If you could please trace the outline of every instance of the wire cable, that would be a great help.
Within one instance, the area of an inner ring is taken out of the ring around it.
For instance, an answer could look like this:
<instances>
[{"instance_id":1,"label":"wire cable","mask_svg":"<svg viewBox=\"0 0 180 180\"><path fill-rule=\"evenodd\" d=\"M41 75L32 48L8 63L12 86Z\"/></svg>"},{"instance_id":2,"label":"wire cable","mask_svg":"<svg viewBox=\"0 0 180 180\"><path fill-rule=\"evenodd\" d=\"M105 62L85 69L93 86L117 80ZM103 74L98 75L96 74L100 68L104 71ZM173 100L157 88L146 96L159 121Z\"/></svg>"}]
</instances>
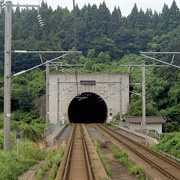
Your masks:
<instances>
[{"instance_id":1,"label":"wire cable","mask_svg":"<svg viewBox=\"0 0 180 180\"><path fill-rule=\"evenodd\" d=\"M75 67L75 77L76 81L77 95L79 94L78 85L77 70L77 65L76 67L77 62L75 61L77 61L76 52L77 51L76 46L76 11L75 4L75 0L73 0L73 10L74 24L74 53Z\"/></svg>"}]
</instances>

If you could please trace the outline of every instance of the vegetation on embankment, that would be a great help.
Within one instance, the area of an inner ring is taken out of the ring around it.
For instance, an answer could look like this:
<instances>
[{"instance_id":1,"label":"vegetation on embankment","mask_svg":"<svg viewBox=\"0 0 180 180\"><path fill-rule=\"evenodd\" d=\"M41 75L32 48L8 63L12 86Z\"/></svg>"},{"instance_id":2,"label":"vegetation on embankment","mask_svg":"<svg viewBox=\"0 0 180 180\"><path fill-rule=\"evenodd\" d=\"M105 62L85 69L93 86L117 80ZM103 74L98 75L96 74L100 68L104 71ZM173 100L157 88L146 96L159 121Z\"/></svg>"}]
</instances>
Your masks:
<instances>
[{"instance_id":1,"label":"vegetation on embankment","mask_svg":"<svg viewBox=\"0 0 180 180\"><path fill-rule=\"evenodd\" d=\"M175 157L179 159L180 159L180 132L174 132L172 133L165 133L161 134L161 138L159 144L157 144L154 148L155 150L166 153Z\"/></svg>"},{"instance_id":2,"label":"vegetation on embankment","mask_svg":"<svg viewBox=\"0 0 180 180\"><path fill-rule=\"evenodd\" d=\"M17 180L20 175L24 172L28 170L29 168L45 158L47 154L47 152L40 150L36 143L26 140L18 143L13 142L13 146L11 151L7 152L3 151L4 150L0 149L0 180L10 179L13 180ZM0 134L0 141L2 136Z\"/></svg>"},{"instance_id":3,"label":"vegetation on embankment","mask_svg":"<svg viewBox=\"0 0 180 180\"><path fill-rule=\"evenodd\" d=\"M96 146L96 151L104 168L108 176L111 176L112 175L112 171L110 166L105 158L105 157L101 149L101 146L97 143L94 142L95 148Z\"/></svg>"},{"instance_id":4,"label":"vegetation on embankment","mask_svg":"<svg viewBox=\"0 0 180 180\"><path fill-rule=\"evenodd\" d=\"M42 180L45 175L48 180L54 180L56 177L57 172L60 164L62 160L65 149L65 144L63 144L53 147L52 148L49 152L43 164L37 169L36 170L34 174L36 178L36 180Z\"/></svg>"},{"instance_id":5,"label":"vegetation on embankment","mask_svg":"<svg viewBox=\"0 0 180 180\"><path fill-rule=\"evenodd\" d=\"M144 180L146 179L146 175L145 174L139 165L136 165L132 163L128 156L126 152L119 150L113 145L111 143L110 148L110 149L113 154L114 159L119 163L121 164L125 167L126 167L130 174L138 175L138 179Z\"/></svg>"}]
</instances>

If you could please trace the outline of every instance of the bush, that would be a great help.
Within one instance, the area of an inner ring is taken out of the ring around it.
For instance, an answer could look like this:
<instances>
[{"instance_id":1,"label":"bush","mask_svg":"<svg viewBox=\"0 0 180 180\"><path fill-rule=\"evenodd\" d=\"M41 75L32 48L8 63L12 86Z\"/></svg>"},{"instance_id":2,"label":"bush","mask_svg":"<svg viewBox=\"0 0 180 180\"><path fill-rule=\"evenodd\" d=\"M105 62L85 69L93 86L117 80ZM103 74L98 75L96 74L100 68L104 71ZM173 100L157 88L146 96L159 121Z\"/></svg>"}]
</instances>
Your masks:
<instances>
[{"instance_id":1,"label":"bush","mask_svg":"<svg viewBox=\"0 0 180 180\"><path fill-rule=\"evenodd\" d=\"M4 132L0 132L0 150L3 150L4 148ZM14 133L11 132L10 136L11 146L14 147L15 143L15 137Z\"/></svg>"},{"instance_id":2,"label":"bush","mask_svg":"<svg viewBox=\"0 0 180 180\"><path fill-rule=\"evenodd\" d=\"M25 124L22 124L19 126L21 130L22 139L23 138L28 139L34 142L37 142L40 138L41 140L42 136L41 131L37 128L31 125L27 124L23 123Z\"/></svg>"},{"instance_id":3,"label":"bush","mask_svg":"<svg viewBox=\"0 0 180 180\"><path fill-rule=\"evenodd\" d=\"M180 132L176 132L172 133L163 133L161 136L161 140L160 138L159 144L157 144L154 148L155 150L164 152L169 154L178 158L180 158L179 150L180 148Z\"/></svg>"},{"instance_id":4,"label":"bush","mask_svg":"<svg viewBox=\"0 0 180 180\"><path fill-rule=\"evenodd\" d=\"M55 148L49 152L47 158L46 156L45 162L41 167L41 168L36 170L35 175L36 173L36 180L41 180L46 172L47 171L49 171L48 179L51 180L55 179L56 174L58 170L58 166L59 166L62 160L62 156L63 156L65 150L65 146L61 145L63 146L57 146L59 147Z\"/></svg>"},{"instance_id":5,"label":"bush","mask_svg":"<svg viewBox=\"0 0 180 180\"><path fill-rule=\"evenodd\" d=\"M130 168L131 164L127 157L122 157L116 160L123 165L128 169Z\"/></svg>"},{"instance_id":6,"label":"bush","mask_svg":"<svg viewBox=\"0 0 180 180\"><path fill-rule=\"evenodd\" d=\"M4 141L3 132L0 132L0 150L4 149L3 148L3 145Z\"/></svg>"},{"instance_id":7,"label":"bush","mask_svg":"<svg viewBox=\"0 0 180 180\"><path fill-rule=\"evenodd\" d=\"M4 119L4 114L2 113L0 113L0 129L3 129Z\"/></svg>"},{"instance_id":8,"label":"bush","mask_svg":"<svg viewBox=\"0 0 180 180\"><path fill-rule=\"evenodd\" d=\"M140 170L141 172L141 167L139 165L135 165L130 168L130 173L133 174L139 174Z\"/></svg>"},{"instance_id":9,"label":"bush","mask_svg":"<svg viewBox=\"0 0 180 180\"><path fill-rule=\"evenodd\" d=\"M58 170L58 166L55 164L54 163L50 171L48 178L48 180L54 180L56 176L56 174Z\"/></svg>"},{"instance_id":10,"label":"bush","mask_svg":"<svg viewBox=\"0 0 180 180\"><path fill-rule=\"evenodd\" d=\"M28 170L30 167L46 157L46 152L39 149L35 143L29 141L19 142L19 150L18 154L16 149L17 148L15 148L8 152L0 151L0 170L1 174L0 179L4 180L6 179L17 180L19 175Z\"/></svg>"},{"instance_id":11,"label":"bush","mask_svg":"<svg viewBox=\"0 0 180 180\"><path fill-rule=\"evenodd\" d=\"M25 123L30 123L40 117L39 116L37 109L34 107L30 110L32 111L25 112L21 110L19 110L13 111L12 116L12 120L15 121L21 121Z\"/></svg>"},{"instance_id":12,"label":"bush","mask_svg":"<svg viewBox=\"0 0 180 180\"><path fill-rule=\"evenodd\" d=\"M96 150L101 161L107 174L107 175L111 176L112 172L111 169L104 156L102 153L102 151L98 145L96 149Z\"/></svg>"}]
</instances>

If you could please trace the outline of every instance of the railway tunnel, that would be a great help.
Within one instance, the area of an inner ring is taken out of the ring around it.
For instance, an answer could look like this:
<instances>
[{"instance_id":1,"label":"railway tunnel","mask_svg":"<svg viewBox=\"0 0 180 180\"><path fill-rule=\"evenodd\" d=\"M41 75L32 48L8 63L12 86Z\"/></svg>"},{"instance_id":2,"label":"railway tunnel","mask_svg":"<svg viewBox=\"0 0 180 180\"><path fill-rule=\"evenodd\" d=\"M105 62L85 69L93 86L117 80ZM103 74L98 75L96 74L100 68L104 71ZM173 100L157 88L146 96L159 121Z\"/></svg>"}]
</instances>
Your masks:
<instances>
[{"instance_id":1,"label":"railway tunnel","mask_svg":"<svg viewBox=\"0 0 180 180\"><path fill-rule=\"evenodd\" d=\"M70 103L68 109L68 115L70 123L102 123L106 122L107 116L107 106L104 100L98 95L94 93L90 92L85 92L81 94L74 97Z\"/></svg>"}]
</instances>

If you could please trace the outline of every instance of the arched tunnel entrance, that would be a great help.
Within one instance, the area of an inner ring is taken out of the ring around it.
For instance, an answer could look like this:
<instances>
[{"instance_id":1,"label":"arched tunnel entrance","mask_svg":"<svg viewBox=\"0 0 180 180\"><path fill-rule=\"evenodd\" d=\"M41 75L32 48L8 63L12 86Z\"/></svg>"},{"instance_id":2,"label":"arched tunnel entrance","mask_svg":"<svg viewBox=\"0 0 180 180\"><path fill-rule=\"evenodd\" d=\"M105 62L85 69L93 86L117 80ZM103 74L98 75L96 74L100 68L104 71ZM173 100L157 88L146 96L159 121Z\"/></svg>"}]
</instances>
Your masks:
<instances>
[{"instance_id":1,"label":"arched tunnel entrance","mask_svg":"<svg viewBox=\"0 0 180 180\"><path fill-rule=\"evenodd\" d=\"M89 92L85 92L81 94L73 98L73 99L70 103L68 109L68 113L69 121L72 123L103 123L106 121L107 115L107 106L104 100L98 95L94 93Z\"/></svg>"}]
</instances>

